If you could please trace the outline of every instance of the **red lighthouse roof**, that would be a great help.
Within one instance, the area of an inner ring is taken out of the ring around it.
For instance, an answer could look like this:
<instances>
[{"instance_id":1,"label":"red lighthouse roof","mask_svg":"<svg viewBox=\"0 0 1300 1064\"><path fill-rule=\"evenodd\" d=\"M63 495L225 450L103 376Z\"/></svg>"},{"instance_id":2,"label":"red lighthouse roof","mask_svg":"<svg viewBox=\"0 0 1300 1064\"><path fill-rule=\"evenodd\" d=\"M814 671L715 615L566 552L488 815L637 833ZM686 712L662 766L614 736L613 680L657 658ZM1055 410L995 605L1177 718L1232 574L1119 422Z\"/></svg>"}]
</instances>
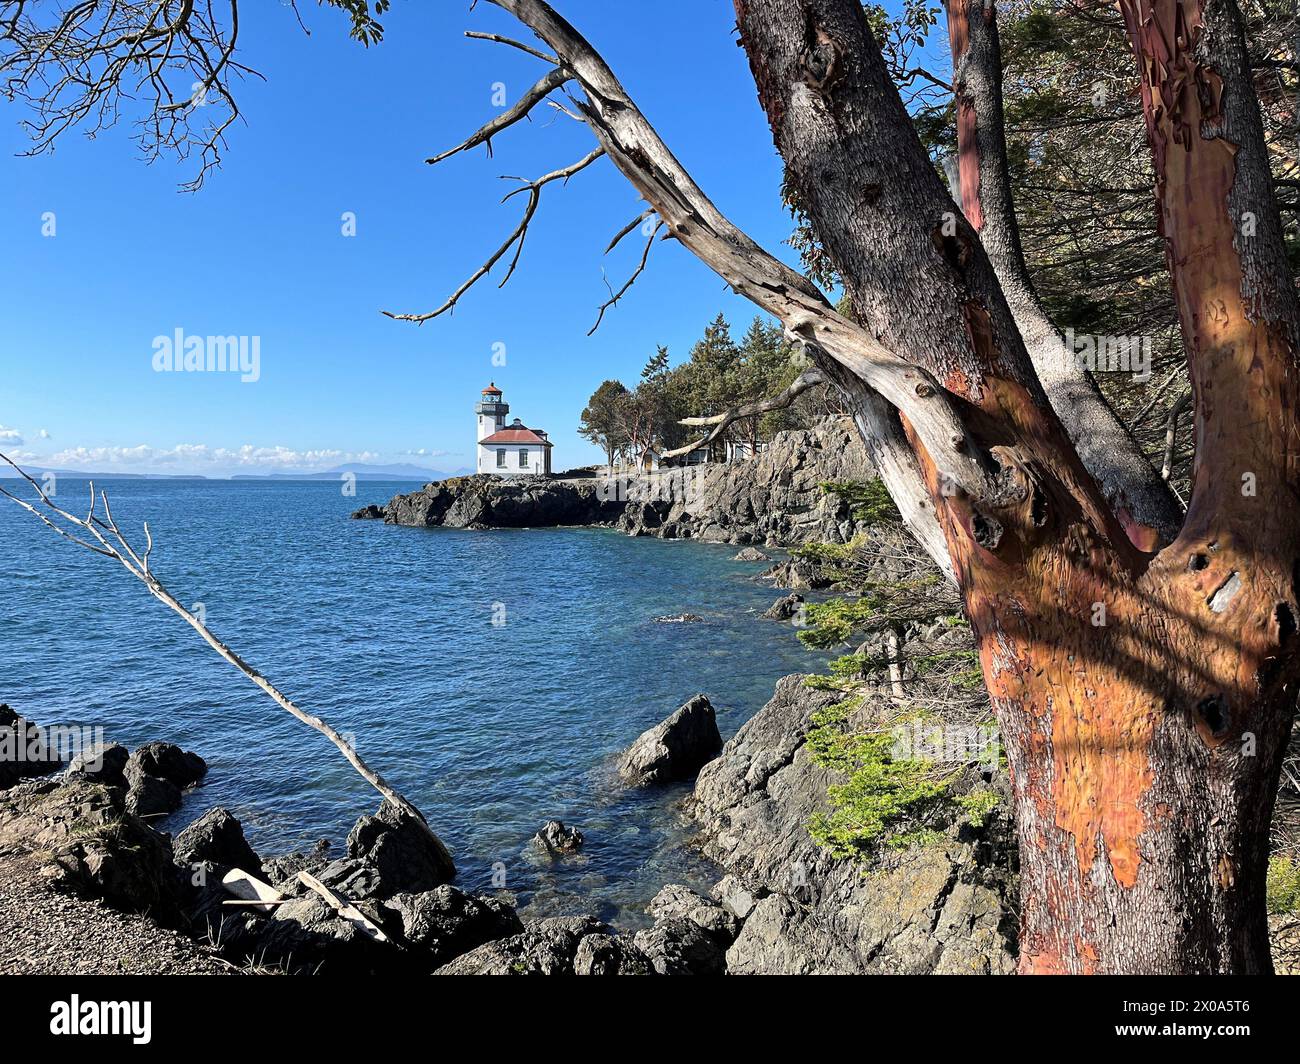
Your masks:
<instances>
[{"instance_id":1,"label":"red lighthouse roof","mask_svg":"<svg viewBox=\"0 0 1300 1064\"><path fill-rule=\"evenodd\" d=\"M491 382L488 388L483 389L482 394L485 395L495 395L500 396L503 392L495 386L494 382Z\"/></svg>"},{"instance_id":2,"label":"red lighthouse roof","mask_svg":"<svg viewBox=\"0 0 1300 1064\"><path fill-rule=\"evenodd\" d=\"M548 447L553 446L550 442L533 430L516 425L498 431L479 441L480 446L489 445L505 445L510 444L523 445L530 444Z\"/></svg>"}]
</instances>

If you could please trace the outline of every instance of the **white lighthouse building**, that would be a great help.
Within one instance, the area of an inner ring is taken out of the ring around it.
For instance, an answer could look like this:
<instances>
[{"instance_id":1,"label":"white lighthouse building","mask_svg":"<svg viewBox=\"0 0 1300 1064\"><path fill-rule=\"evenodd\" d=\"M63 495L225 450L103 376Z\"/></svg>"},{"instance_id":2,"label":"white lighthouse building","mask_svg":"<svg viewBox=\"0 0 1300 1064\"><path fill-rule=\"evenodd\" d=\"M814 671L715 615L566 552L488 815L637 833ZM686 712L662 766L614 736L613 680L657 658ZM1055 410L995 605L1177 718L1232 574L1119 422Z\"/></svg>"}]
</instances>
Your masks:
<instances>
[{"instance_id":1,"label":"white lighthouse building","mask_svg":"<svg viewBox=\"0 0 1300 1064\"><path fill-rule=\"evenodd\" d=\"M503 392L492 383L482 393L480 402L476 406L477 428L477 472L508 476L551 474L551 445L544 430L527 428L517 417L509 426L504 422L510 408L503 400Z\"/></svg>"}]
</instances>

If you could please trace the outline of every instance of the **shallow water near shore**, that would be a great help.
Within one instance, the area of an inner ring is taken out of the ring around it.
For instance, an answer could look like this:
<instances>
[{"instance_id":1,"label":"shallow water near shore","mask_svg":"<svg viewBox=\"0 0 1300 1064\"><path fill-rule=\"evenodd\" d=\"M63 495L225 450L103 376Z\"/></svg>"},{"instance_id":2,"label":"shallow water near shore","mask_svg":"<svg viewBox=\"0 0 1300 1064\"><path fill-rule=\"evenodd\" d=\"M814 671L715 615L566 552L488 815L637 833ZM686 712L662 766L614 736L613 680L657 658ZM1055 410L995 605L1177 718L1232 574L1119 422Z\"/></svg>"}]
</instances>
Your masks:
<instances>
[{"instance_id":1,"label":"shallow water near shore","mask_svg":"<svg viewBox=\"0 0 1300 1064\"><path fill-rule=\"evenodd\" d=\"M689 787L628 792L612 776L616 753L696 692L711 697L726 739L770 697L777 677L820 667L825 657L802 649L790 627L760 617L780 592L755 579L763 564L733 562L734 546L630 538L604 529L566 529L474 532L401 528L348 519L351 510L416 485L361 483L352 499L334 482L106 481L115 516L125 530L148 520L155 539L154 570L184 604L202 604L208 626L302 705L353 737L359 753L422 809L457 861L461 887L491 890L494 865L528 916L588 912L628 927L645 921L640 910L665 881L709 885L712 871L685 845L690 828L678 808ZM379 800L325 739L294 720L221 660L117 564L59 539L7 501L0 500L0 536L6 563L0 578L0 699L42 724L102 726L107 739L133 746L153 738L177 742L208 759L209 778L161 828L174 831L215 804L234 810L255 849L267 857L329 838L338 857L351 824ZM580 856L552 863L536 859L528 840L548 817L577 825L588 839ZM86 483L60 479L58 502L74 509L85 506ZM703 623L655 623L657 617L696 613Z\"/></svg>"}]
</instances>

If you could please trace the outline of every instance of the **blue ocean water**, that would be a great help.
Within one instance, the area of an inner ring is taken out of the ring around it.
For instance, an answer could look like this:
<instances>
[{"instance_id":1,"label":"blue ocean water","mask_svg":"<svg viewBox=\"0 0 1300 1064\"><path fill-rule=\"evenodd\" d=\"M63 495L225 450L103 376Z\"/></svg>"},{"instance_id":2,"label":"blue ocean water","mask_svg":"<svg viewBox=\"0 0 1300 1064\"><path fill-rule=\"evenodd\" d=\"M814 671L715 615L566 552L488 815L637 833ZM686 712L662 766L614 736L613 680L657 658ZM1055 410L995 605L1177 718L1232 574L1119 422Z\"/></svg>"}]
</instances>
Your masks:
<instances>
[{"instance_id":1,"label":"blue ocean water","mask_svg":"<svg viewBox=\"0 0 1300 1064\"><path fill-rule=\"evenodd\" d=\"M790 627L761 619L776 593L754 578L762 566L731 561L735 547L628 537L598 528L475 532L400 528L349 519L350 510L413 485L362 483L351 499L333 482L105 480L119 525L134 530L147 519L154 534L153 570L184 604L202 604L208 626L304 707L352 735L360 754L421 808L456 858L462 887L487 891L497 864L527 915L587 912L634 925L646 902L665 881L709 882L709 871L685 844L688 827L678 808L687 787L636 793L619 787L612 773L615 757L630 741L698 691L713 699L725 739L769 698L778 676L816 668L824 659L801 648ZM289 716L217 656L117 564L59 539L9 502L0 498L0 699L40 723L104 727L107 738L132 746L155 738L176 742L208 759L210 775L162 829L174 831L211 806L225 805L240 818L254 847L268 856L330 838L338 855L355 817L376 807L379 799L326 740ZM548 817L578 825L588 838L581 856L552 863L535 858L527 841ZM57 501L84 510L87 484L60 479ZM687 612L706 618L699 624L657 624L655 618Z\"/></svg>"}]
</instances>

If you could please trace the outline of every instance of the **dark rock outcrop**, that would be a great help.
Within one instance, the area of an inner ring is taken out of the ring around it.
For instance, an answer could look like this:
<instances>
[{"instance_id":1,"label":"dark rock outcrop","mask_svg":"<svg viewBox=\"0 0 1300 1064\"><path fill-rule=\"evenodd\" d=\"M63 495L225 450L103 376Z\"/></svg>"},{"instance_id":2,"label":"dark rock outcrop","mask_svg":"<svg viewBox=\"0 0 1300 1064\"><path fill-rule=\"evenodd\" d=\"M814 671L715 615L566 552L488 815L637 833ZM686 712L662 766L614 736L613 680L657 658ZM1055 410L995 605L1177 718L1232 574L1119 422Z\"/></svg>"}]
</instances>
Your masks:
<instances>
[{"instance_id":1,"label":"dark rock outcrop","mask_svg":"<svg viewBox=\"0 0 1300 1064\"><path fill-rule=\"evenodd\" d=\"M953 831L927 844L881 854L868 872L858 862L832 858L809 838L806 826L815 812L827 812L827 787L837 779L813 762L805 743L813 715L842 696L808 688L799 675L782 678L772 700L727 743L720 757L704 767L696 783L692 808L701 825L701 848L729 873L713 891L726 909L744 921L726 956L728 973L1005 973L1015 970L1014 875L1010 867L1013 833L1005 815L994 816L984 829Z\"/></svg>"},{"instance_id":2,"label":"dark rock outcrop","mask_svg":"<svg viewBox=\"0 0 1300 1064\"><path fill-rule=\"evenodd\" d=\"M218 807L205 813L177 834L172 842L174 859L179 866L191 866L203 863L211 864L223 874L232 868L238 868L260 878L264 875L261 860L246 841L240 821L226 809Z\"/></svg>"},{"instance_id":3,"label":"dark rock outcrop","mask_svg":"<svg viewBox=\"0 0 1300 1064\"><path fill-rule=\"evenodd\" d=\"M644 733L629 747L620 764L619 773L625 781L635 786L645 786L689 778L719 750L722 744L714 709L706 696L701 694L692 698L662 722Z\"/></svg>"},{"instance_id":4,"label":"dark rock outcrop","mask_svg":"<svg viewBox=\"0 0 1300 1064\"><path fill-rule=\"evenodd\" d=\"M680 917L658 920L653 927L639 931L633 936L633 944L645 956L656 973L662 975L720 975L726 972L726 954L724 946L692 920Z\"/></svg>"},{"instance_id":5,"label":"dark rock outcrop","mask_svg":"<svg viewBox=\"0 0 1300 1064\"><path fill-rule=\"evenodd\" d=\"M801 606L805 603L804 596L793 591L791 594L779 599L763 614L764 618L781 621L788 621L797 615Z\"/></svg>"},{"instance_id":6,"label":"dark rock outcrop","mask_svg":"<svg viewBox=\"0 0 1300 1064\"><path fill-rule=\"evenodd\" d=\"M136 760L129 760L125 766L124 775L128 788L125 799L127 808L133 815L145 818L160 818L178 810L182 803L182 790L169 780L149 774Z\"/></svg>"},{"instance_id":7,"label":"dark rock outcrop","mask_svg":"<svg viewBox=\"0 0 1300 1064\"><path fill-rule=\"evenodd\" d=\"M455 876L455 865L445 846L424 824L415 822L412 817L385 799L374 816L363 816L355 824L347 839L347 857L373 871L374 883L370 893L378 897L390 897L399 893L422 893L449 881Z\"/></svg>"},{"instance_id":8,"label":"dark rock outcrop","mask_svg":"<svg viewBox=\"0 0 1300 1064\"><path fill-rule=\"evenodd\" d=\"M419 491L393 498L383 510L384 520L390 524L474 529L543 527L612 523L622 514L622 503L607 496L597 481L568 481L542 476L503 479L487 474L477 474L428 484ZM353 516L374 516L362 511Z\"/></svg>"},{"instance_id":9,"label":"dark rock outcrop","mask_svg":"<svg viewBox=\"0 0 1300 1064\"><path fill-rule=\"evenodd\" d=\"M429 967L439 966L485 943L523 933L525 928L513 908L499 899L468 894L448 884L419 894L398 894L382 904L408 948L426 953Z\"/></svg>"},{"instance_id":10,"label":"dark rock outcrop","mask_svg":"<svg viewBox=\"0 0 1300 1064\"><path fill-rule=\"evenodd\" d=\"M485 944L458 957L435 971L435 975L551 975L574 974L577 956L583 940L590 936L602 936L584 955L584 959L609 947L605 941L612 933L606 925L592 917L553 917L529 923L523 932Z\"/></svg>"},{"instance_id":11,"label":"dark rock outcrop","mask_svg":"<svg viewBox=\"0 0 1300 1064\"><path fill-rule=\"evenodd\" d=\"M207 772L206 762L196 754L184 750L172 743L153 741L140 746L129 758L145 773L167 781L182 790L198 783Z\"/></svg>"},{"instance_id":12,"label":"dark rock outcrop","mask_svg":"<svg viewBox=\"0 0 1300 1064\"><path fill-rule=\"evenodd\" d=\"M309 893L280 904L269 918L248 917L238 941L250 960L259 964L274 964L290 972L333 974L357 974L390 972L405 969L407 963L396 943L376 941L351 922L339 918L334 909L315 893ZM352 899L354 905L376 924L382 914L373 903Z\"/></svg>"},{"instance_id":13,"label":"dark rock outcrop","mask_svg":"<svg viewBox=\"0 0 1300 1064\"><path fill-rule=\"evenodd\" d=\"M363 520L383 520L386 515L385 508L376 504L370 504L357 510L351 514L352 519Z\"/></svg>"},{"instance_id":14,"label":"dark rock outcrop","mask_svg":"<svg viewBox=\"0 0 1300 1064\"><path fill-rule=\"evenodd\" d=\"M574 853L582 847L584 840L583 833L575 827L566 827L562 821L549 819L531 840L538 849L550 854L563 854Z\"/></svg>"},{"instance_id":15,"label":"dark rock outcrop","mask_svg":"<svg viewBox=\"0 0 1300 1064\"><path fill-rule=\"evenodd\" d=\"M116 907L132 912L147 912L166 924L179 921L179 888L169 840L127 811L122 790L80 778L61 783L51 779L23 783L0 796L0 850L9 848L39 855L65 884L80 893L102 898Z\"/></svg>"},{"instance_id":16,"label":"dark rock outcrop","mask_svg":"<svg viewBox=\"0 0 1300 1064\"><path fill-rule=\"evenodd\" d=\"M125 769L129 759L129 752L126 747L115 743L98 745L76 756L69 764L69 774L111 786L126 787Z\"/></svg>"},{"instance_id":17,"label":"dark rock outcrop","mask_svg":"<svg viewBox=\"0 0 1300 1064\"><path fill-rule=\"evenodd\" d=\"M632 975L652 975L657 974L649 958L625 938L606 934L590 934L581 938L573 962L574 975L601 976Z\"/></svg>"}]
</instances>

